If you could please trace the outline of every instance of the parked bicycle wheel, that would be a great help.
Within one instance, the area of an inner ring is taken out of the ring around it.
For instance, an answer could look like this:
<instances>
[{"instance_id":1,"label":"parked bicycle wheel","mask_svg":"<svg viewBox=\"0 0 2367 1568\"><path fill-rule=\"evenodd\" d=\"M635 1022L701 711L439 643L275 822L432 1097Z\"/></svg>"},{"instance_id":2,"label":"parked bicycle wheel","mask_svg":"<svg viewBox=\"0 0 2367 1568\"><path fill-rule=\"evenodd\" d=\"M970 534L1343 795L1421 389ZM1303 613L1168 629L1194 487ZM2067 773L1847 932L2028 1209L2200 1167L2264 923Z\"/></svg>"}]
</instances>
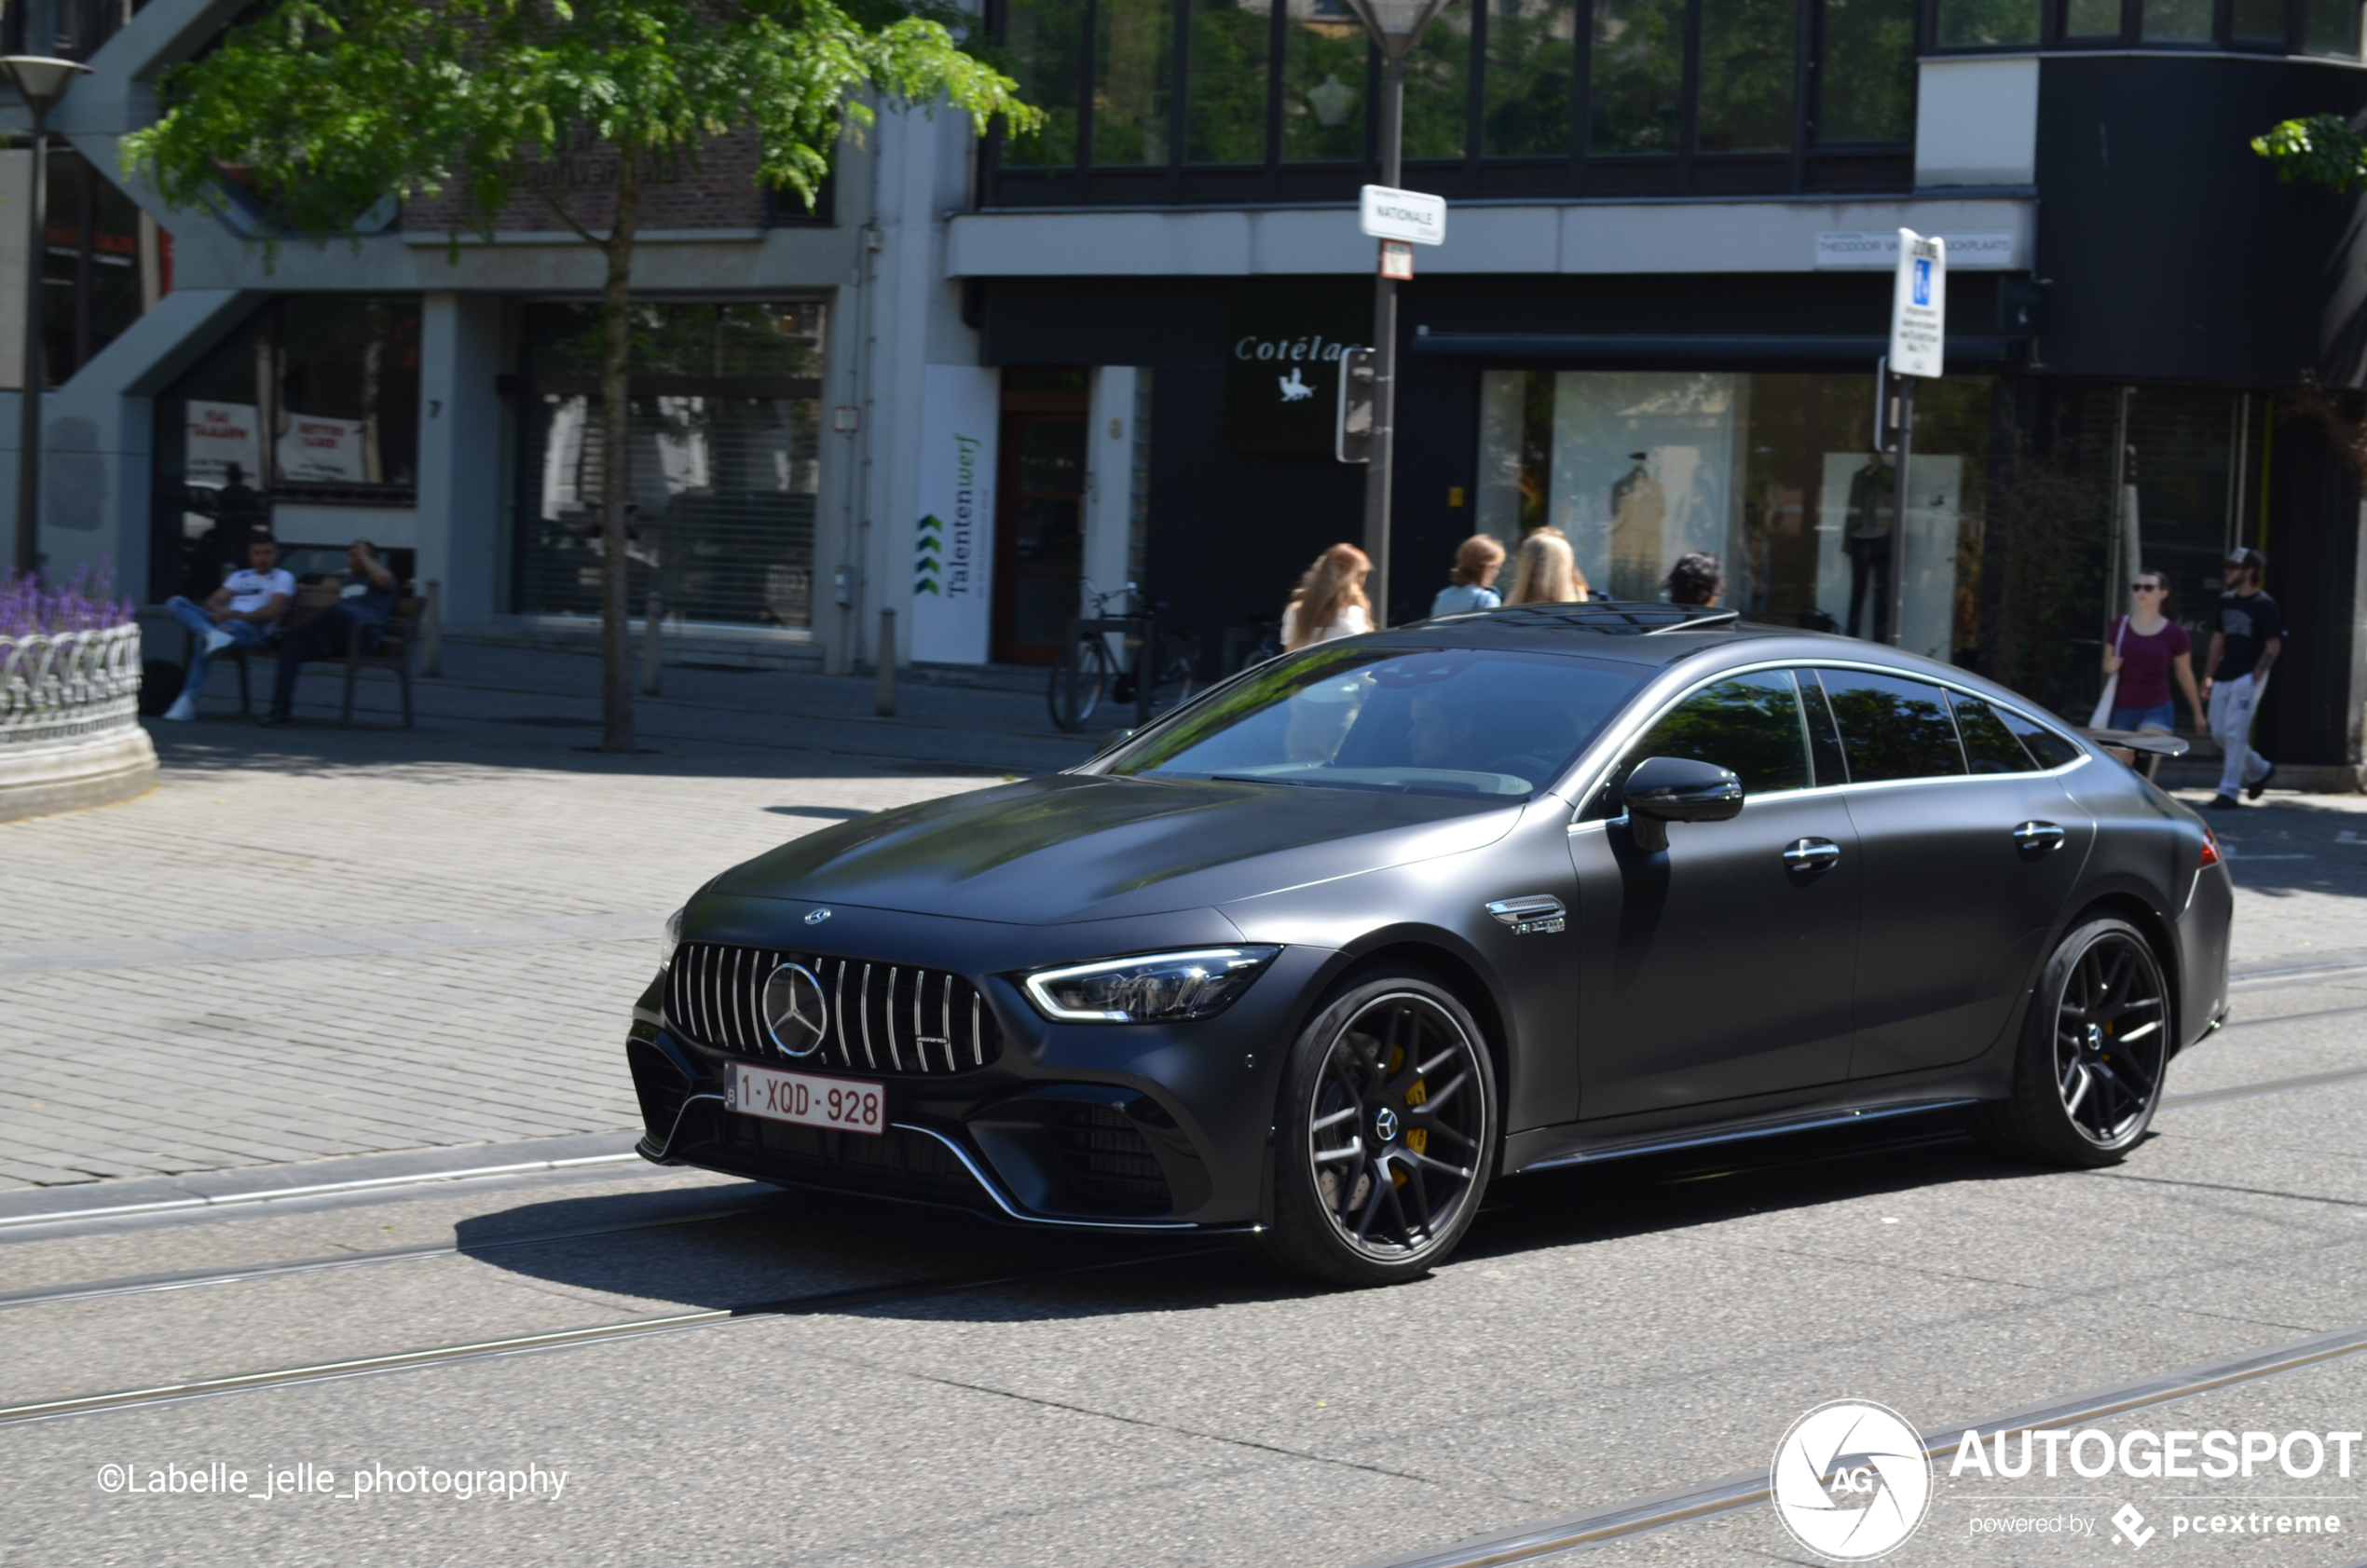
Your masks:
<instances>
[{"instance_id":1,"label":"parked bicycle wheel","mask_svg":"<svg viewBox=\"0 0 2367 1568\"><path fill-rule=\"evenodd\" d=\"M1184 702L1190 695L1194 686L1199 650L1197 639L1184 634L1170 632L1159 635L1151 705L1153 713L1163 712Z\"/></svg>"},{"instance_id":2,"label":"parked bicycle wheel","mask_svg":"<svg viewBox=\"0 0 2367 1568\"><path fill-rule=\"evenodd\" d=\"M1048 692L1050 716L1057 728L1072 732L1082 729L1098 706L1110 683L1110 661L1101 636L1098 634L1080 635L1051 672Z\"/></svg>"}]
</instances>

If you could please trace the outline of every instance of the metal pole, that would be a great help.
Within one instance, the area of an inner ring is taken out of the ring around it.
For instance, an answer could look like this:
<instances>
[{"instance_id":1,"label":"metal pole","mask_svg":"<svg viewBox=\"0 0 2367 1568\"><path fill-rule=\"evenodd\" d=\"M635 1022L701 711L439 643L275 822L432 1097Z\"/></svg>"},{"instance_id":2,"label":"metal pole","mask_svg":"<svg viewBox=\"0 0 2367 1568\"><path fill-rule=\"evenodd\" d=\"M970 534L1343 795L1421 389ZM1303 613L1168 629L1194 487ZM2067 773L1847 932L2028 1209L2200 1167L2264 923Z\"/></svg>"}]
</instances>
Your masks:
<instances>
[{"instance_id":1,"label":"metal pole","mask_svg":"<svg viewBox=\"0 0 2367 1568\"><path fill-rule=\"evenodd\" d=\"M891 718L896 713L896 612L893 608L882 608L876 663L875 716Z\"/></svg>"},{"instance_id":2,"label":"metal pole","mask_svg":"<svg viewBox=\"0 0 2367 1568\"><path fill-rule=\"evenodd\" d=\"M44 382L42 294L46 255L46 105L33 104L31 200L28 204L24 315L17 484L15 565L22 573L36 570L40 561L38 532L40 407Z\"/></svg>"},{"instance_id":3,"label":"metal pole","mask_svg":"<svg viewBox=\"0 0 2367 1568\"><path fill-rule=\"evenodd\" d=\"M1376 265L1373 346L1375 352L1374 422L1365 502L1363 550L1374 565L1369 588L1375 628L1388 625L1393 470L1395 366L1397 348L1397 281L1380 273ZM1396 188L1401 182L1403 58L1411 41L1384 43L1384 77L1379 134L1381 185Z\"/></svg>"},{"instance_id":4,"label":"metal pole","mask_svg":"<svg viewBox=\"0 0 2367 1568\"><path fill-rule=\"evenodd\" d=\"M1890 549L1891 641L1895 646L1904 647L1904 616L1907 600L1906 580L1908 520L1911 496L1909 475L1910 463L1915 376L1901 376L1897 460L1895 477L1895 510Z\"/></svg>"},{"instance_id":5,"label":"metal pole","mask_svg":"<svg viewBox=\"0 0 2367 1568\"><path fill-rule=\"evenodd\" d=\"M423 584L421 612L421 655L419 675L424 678L437 678L442 676L441 656L440 580L429 580Z\"/></svg>"}]
</instances>

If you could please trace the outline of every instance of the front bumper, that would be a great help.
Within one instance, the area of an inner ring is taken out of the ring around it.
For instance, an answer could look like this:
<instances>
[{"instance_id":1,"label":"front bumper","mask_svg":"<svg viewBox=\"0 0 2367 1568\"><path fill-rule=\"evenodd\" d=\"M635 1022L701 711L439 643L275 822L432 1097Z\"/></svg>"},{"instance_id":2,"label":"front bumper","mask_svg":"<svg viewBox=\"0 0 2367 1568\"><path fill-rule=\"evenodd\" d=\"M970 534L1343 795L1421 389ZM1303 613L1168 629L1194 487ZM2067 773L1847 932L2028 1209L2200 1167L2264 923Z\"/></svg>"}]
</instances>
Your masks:
<instances>
[{"instance_id":1,"label":"front bumper","mask_svg":"<svg viewBox=\"0 0 2367 1568\"><path fill-rule=\"evenodd\" d=\"M985 1067L951 1074L853 1074L883 1086L888 1131L877 1136L787 1124L727 1110L724 1075L731 1061L800 1071L799 1062L716 1050L666 1025L658 985L643 999L626 1049L645 1123L643 1157L782 1183L962 1207L999 1220L1048 1226L1121 1231L1248 1228L1258 1220L1266 1146L1285 1054L1303 1021L1299 1008L1332 955L1317 948L1290 948L1219 1016L1182 1026L1056 1024L1041 1018L1006 980L974 976L1001 1029L1001 1054Z\"/></svg>"}]
</instances>

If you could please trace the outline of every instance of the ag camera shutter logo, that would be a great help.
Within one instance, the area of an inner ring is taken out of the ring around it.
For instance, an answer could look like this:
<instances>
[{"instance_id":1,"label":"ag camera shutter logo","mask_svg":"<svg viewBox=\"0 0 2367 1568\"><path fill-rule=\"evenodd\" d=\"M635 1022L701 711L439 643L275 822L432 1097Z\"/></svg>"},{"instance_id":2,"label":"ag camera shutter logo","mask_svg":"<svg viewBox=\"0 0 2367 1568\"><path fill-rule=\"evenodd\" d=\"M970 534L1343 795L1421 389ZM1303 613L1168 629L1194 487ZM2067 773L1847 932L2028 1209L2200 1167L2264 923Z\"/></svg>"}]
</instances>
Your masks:
<instances>
[{"instance_id":1,"label":"ag camera shutter logo","mask_svg":"<svg viewBox=\"0 0 2367 1568\"><path fill-rule=\"evenodd\" d=\"M1783 1436L1771 1468L1771 1490L1778 1516L1799 1544L1821 1556L1840 1561L1865 1561L1889 1553L1911 1536L1925 1516L1932 1491L1932 1470L1919 1433L1893 1410L1865 1401L1835 1400L1806 1413Z\"/></svg>"}]
</instances>

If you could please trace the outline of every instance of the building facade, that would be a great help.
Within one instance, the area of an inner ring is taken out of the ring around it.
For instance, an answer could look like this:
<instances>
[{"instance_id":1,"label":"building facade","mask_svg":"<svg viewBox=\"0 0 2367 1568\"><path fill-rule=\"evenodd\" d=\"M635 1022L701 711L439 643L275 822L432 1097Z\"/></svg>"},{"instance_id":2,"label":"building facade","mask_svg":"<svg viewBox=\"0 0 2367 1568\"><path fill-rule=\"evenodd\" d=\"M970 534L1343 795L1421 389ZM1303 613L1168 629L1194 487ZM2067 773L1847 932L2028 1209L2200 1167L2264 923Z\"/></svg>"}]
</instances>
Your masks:
<instances>
[{"instance_id":1,"label":"building facade","mask_svg":"<svg viewBox=\"0 0 2367 1568\"><path fill-rule=\"evenodd\" d=\"M2359 480L2342 457L2367 364L2367 253L2356 198L2279 183L2248 141L2284 117L2367 111L2355 0L1457 0L1419 47L1408 82L1405 183L1450 198L1449 234L1402 292L1393 619L1419 615L1463 537L1562 527L1598 590L1649 598L1681 552L1717 552L1749 618L1880 635L1895 563L1906 577L1902 637L2084 718L2105 632L2141 566L2172 574L2175 615L2208 640L2224 552L2260 546L2293 632L2260 724L2264 749L2313 783L2356 781L2367 686ZM656 589L679 636L725 657L850 669L875 659L888 609L898 659L945 665L1045 663L1087 594L1134 579L1197 638L1204 674L1229 669L1265 636L1298 571L1327 543L1361 537L1363 474L1332 456L1338 351L1370 335L1373 243L1356 233L1355 188L1375 176L1377 62L1340 0L996 0L987 18L1050 124L1025 142L973 141L954 116L884 116L811 215L755 194L728 140L658 193L636 280L643 307L628 460L636 597ZM362 534L413 551L453 636L586 641L599 560L592 511L601 468L591 321L598 256L523 212L493 243L447 242L447 213L387 207L349 243L282 246L269 269L235 190L220 214L170 213L116 174L115 140L152 114L155 70L202 47L237 7L149 0L104 34L78 10L68 19L94 70L64 102L48 238L44 548L58 565L107 554L151 599L205 581L242 526L322 544ZM1898 228L1949 239L1947 375L1921 390L1903 520L1872 428ZM593 212L609 172L586 147L537 172ZM0 284L25 272L0 239Z\"/></svg>"}]
</instances>

